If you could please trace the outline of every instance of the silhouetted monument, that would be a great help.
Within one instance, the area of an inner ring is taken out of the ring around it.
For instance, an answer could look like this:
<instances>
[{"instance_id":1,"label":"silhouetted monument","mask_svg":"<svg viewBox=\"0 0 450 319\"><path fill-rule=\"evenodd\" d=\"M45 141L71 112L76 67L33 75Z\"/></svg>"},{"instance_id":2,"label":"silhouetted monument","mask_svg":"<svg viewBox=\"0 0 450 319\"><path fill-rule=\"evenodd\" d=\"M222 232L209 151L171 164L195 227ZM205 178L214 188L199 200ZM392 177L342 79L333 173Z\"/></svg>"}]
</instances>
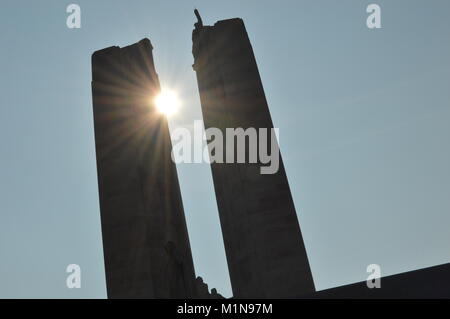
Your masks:
<instances>
[{"instance_id":1,"label":"silhouetted monument","mask_svg":"<svg viewBox=\"0 0 450 319\"><path fill-rule=\"evenodd\" d=\"M314 292L314 284L295 209L281 157L278 173L263 176L260 171L261 163L247 164L214 163L211 165L223 236L233 292L235 298L293 298ZM270 130L273 126L253 51L242 19L234 19L219 21L213 26L204 26L199 14L196 10L198 21L193 32L193 40L194 70L196 71L204 121L206 129L212 127L219 128L225 137L225 128L266 128Z\"/></svg>"},{"instance_id":2,"label":"silhouetted monument","mask_svg":"<svg viewBox=\"0 0 450 319\"><path fill-rule=\"evenodd\" d=\"M171 161L171 144L167 122L165 116L157 112L152 102L160 87L152 56L152 45L147 38L138 43L124 48L112 47L95 52L92 57L92 70L93 76L92 87L97 165L103 242L108 298L196 298L196 281L175 164Z\"/></svg>"},{"instance_id":3,"label":"silhouetted monument","mask_svg":"<svg viewBox=\"0 0 450 319\"><path fill-rule=\"evenodd\" d=\"M95 52L92 57L92 89L96 152L107 291L109 298L223 298L215 289L209 290L201 277L195 277L194 269L176 169L171 157L171 142L166 118L156 110L153 101L160 88L152 57L152 45L147 38L135 44L124 48L112 47ZM279 170L273 174L261 174L262 163L213 163L211 166L234 298L450 298L450 264L442 265L382 278L380 289L370 289L362 282L316 292L285 170L280 156ZM241 128L272 129L273 125L252 48L242 19L219 20L214 26L204 26L196 9L197 22L193 34L193 52L205 126L220 129L225 137L225 128ZM248 144L245 151L248 160Z\"/></svg>"}]
</instances>

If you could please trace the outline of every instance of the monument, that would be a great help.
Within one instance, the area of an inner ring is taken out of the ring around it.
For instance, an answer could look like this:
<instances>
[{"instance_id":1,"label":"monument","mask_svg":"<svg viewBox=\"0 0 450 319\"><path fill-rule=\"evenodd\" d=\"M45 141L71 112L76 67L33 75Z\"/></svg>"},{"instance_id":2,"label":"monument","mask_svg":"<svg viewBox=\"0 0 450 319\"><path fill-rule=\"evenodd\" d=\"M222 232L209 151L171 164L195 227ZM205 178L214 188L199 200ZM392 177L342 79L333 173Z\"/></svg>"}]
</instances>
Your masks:
<instances>
[{"instance_id":1,"label":"monument","mask_svg":"<svg viewBox=\"0 0 450 319\"><path fill-rule=\"evenodd\" d=\"M262 163L211 163L215 190L233 293L235 298L297 298L314 292L314 284L291 193L281 157L278 171L273 174L261 174ZM213 26L204 26L200 16L196 10L197 20L193 34L193 45L194 67L197 77L204 123L206 129L213 127L221 130L224 136L226 128L241 128L272 129L273 125L254 55L243 21L239 18L220 21Z\"/></svg>"},{"instance_id":2,"label":"monument","mask_svg":"<svg viewBox=\"0 0 450 319\"><path fill-rule=\"evenodd\" d=\"M166 118L156 110L152 102L160 90L158 76L155 70L152 54L153 47L147 38L135 44L124 48L112 47L95 52L92 57L92 91L98 178L107 291L108 298L196 298L196 281L181 196L175 164L171 161L171 142Z\"/></svg>"}]
</instances>

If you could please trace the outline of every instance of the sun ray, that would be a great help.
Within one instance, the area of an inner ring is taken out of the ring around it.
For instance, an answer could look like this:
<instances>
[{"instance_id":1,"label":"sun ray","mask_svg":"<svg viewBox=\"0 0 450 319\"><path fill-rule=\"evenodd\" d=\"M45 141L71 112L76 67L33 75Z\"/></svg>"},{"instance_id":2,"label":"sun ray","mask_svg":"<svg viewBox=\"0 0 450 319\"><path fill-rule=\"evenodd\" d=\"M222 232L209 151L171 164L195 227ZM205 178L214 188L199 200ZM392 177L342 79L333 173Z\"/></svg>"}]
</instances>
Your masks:
<instances>
[{"instance_id":1,"label":"sun ray","mask_svg":"<svg viewBox=\"0 0 450 319\"><path fill-rule=\"evenodd\" d=\"M177 112L180 105L180 101L175 91L163 88L159 94L157 96L154 101L155 104L159 112L163 114L168 117L172 116L173 115Z\"/></svg>"}]
</instances>

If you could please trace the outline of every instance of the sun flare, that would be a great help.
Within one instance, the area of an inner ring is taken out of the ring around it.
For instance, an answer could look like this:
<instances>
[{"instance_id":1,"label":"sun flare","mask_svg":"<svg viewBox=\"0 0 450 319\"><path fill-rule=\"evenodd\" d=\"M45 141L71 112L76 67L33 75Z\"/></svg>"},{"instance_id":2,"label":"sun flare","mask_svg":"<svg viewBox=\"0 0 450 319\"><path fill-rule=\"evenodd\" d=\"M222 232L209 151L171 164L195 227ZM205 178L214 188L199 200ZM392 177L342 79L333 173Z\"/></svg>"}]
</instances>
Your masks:
<instances>
[{"instance_id":1,"label":"sun flare","mask_svg":"<svg viewBox=\"0 0 450 319\"><path fill-rule=\"evenodd\" d=\"M177 112L179 107L181 103L176 93L172 90L166 89L162 89L161 91L155 99L155 104L159 112L167 116L171 116Z\"/></svg>"}]
</instances>

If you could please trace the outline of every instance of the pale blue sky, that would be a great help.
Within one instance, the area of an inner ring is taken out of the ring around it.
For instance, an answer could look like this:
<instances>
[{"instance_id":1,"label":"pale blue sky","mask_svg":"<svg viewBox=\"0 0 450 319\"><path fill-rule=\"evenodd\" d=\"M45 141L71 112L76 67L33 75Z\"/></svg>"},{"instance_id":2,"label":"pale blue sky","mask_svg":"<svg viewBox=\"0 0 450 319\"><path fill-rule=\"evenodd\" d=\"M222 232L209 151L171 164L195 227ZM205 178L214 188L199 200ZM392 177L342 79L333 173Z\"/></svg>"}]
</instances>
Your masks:
<instances>
[{"instance_id":1,"label":"pale blue sky","mask_svg":"<svg viewBox=\"0 0 450 319\"><path fill-rule=\"evenodd\" d=\"M157 72L163 85L176 89L183 100L183 109L171 121L171 128L190 125L201 116L195 73L192 69L191 40L194 5L199 9L206 24L238 16L244 19L253 46L275 126L279 127L281 148L317 288L322 289L366 279L367 264L380 263L383 276L450 261L450 168L449 138L450 134L450 21L448 17L450 2L445 0L421 1L306 0L280 1L243 0L237 1L63 0L2 0L0 15L0 224L0 297L102 298L106 297L96 176L90 83L90 55L96 50L114 45L125 46L147 37L152 41ZM178 167L196 272L226 297L231 295L210 171L207 165L185 164ZM365 25L366 5L377 2L382 8L382 30L369 30ZM70 31L66 26L66 6L71 3L80 4L82 11L82 29ZM65 267L73 262L82 267L82 289L67 290Z\"/></svg>"}]
</instances>

